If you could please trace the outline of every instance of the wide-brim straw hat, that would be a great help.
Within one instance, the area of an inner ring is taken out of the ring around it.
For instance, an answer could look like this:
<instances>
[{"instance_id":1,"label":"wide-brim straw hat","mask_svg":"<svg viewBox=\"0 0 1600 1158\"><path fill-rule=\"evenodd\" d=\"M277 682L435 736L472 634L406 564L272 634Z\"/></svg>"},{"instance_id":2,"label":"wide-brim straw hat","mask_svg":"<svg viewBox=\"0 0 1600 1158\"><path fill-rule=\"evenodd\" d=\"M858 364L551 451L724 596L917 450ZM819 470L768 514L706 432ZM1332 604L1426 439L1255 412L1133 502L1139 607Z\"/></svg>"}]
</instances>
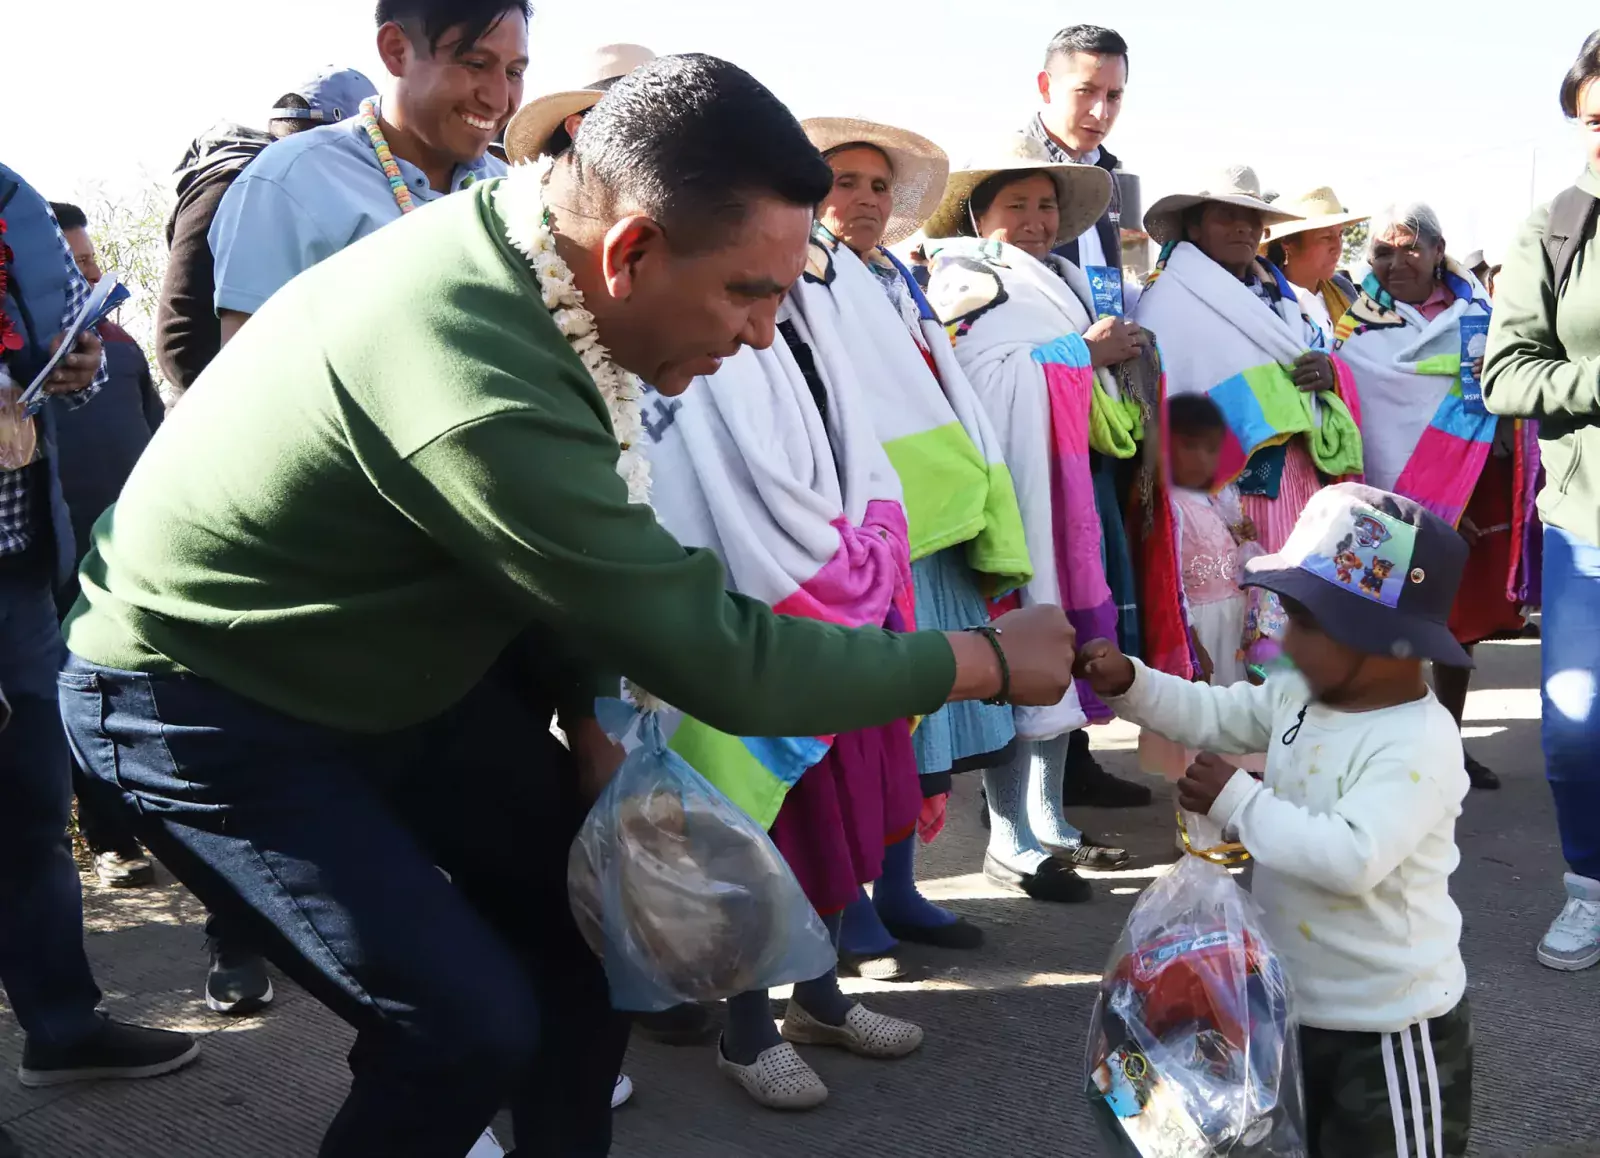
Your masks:
<instances>
[{"instance_id":1,"label":"wide-brim straw hat","mask_svg":"<svg viewBox=\"0 0 1600 1158\"><path fill-rule=\"evenodd\" d=\"M973 191L988 178L1000 173L1044 172L1056 185L1061 217L1055 244L1080 236L1097 222L1110 204L1113 183L1109 172L1096 166L1054 162L1043 144L1022 133L1008 135L1005 140L951 173L942 198L923 226L923 233L930 239L960 236L961 222L969 222L968 202Z\"/></svg>"},{"instance_id":2,"label":"wide-brim straw hat","mask_svg":"<svg viewBox=\"0 0 1600 1158\"><path fill-rule=\"evenodd\" d=\"M1348 212L1331 187L1323 186L1294 199L1275 202L1275 207L1299 215L1301 220L1282 223L1269 229L1267 239L1275 241L1299 233L1320 229L1346 226L1369 220L1371 215Z\"/></svg>"},{"instance_id":3,"label":"wide-brim straw hat","mask_svg":"<svg viewBox=\"0 0 1600 1158\"><path fill-rule=\"evenodd\" d=\"M945 151L929 139L911 131L858 118L819 117L802 121L802 127L815 147L825 155L844 146L860 144L875 147L887 155L893 174L893 205L880 245L892 246L915 233L935 210L943 196L949 175L949 160Z\"/></svg>"},{"instance_id":4,"label":"wide-brim straw hat","mask_svg":"<svg viewBox=\"0 0 1600 1158\"><path fill-rule=\"evenodd\" d=\"M610 84L656 58L654 51L640 45L620 43L603 46L592 55L574 87L541 95L522 107L509 122L504 139L508 160L513 164L536 159L544 153L551 138L569 116L591 109L603 96Z\"/></svg>"},{"instance_id":5,"label":"wide-brim straw hat","mask_svg":"<svg viewBox=\"0 0 1600 1158\"><path fill-rule=\"evenodd\" d=\"M1230 166L1202 183L1195 192L1170 195L1159 200L1146 212L1144 219L1145 230L1152 240L1162 245L1181 239L1181 218L1184 211L1192 206L1208 203L1226 204L1256 210L1268 227L1301 220L1301 215L1276 208L1262 197L1260 183L1254 170L1247 166Z\"/></svg>"}]
</instances>

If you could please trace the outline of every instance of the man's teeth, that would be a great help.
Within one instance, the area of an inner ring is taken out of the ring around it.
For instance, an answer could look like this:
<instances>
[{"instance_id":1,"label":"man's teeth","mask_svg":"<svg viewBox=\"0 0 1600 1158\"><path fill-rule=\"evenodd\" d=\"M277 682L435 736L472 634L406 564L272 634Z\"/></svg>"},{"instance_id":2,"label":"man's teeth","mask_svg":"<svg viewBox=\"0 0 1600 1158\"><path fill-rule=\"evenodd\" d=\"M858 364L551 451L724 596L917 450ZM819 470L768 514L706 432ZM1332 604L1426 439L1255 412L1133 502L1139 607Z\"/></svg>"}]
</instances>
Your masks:
<instances>
[{"instance_id":1,"label":"man's teeth","mask_svg":"<svg viewBox=\"0 0 1600 1158\"><path fill-rule=\"evenodd\" d=\"M465 121L471 126L482 131L493 131L495 127L495 122L478 118L467 114L460 114Z\"/></svg>"}]
</instances>

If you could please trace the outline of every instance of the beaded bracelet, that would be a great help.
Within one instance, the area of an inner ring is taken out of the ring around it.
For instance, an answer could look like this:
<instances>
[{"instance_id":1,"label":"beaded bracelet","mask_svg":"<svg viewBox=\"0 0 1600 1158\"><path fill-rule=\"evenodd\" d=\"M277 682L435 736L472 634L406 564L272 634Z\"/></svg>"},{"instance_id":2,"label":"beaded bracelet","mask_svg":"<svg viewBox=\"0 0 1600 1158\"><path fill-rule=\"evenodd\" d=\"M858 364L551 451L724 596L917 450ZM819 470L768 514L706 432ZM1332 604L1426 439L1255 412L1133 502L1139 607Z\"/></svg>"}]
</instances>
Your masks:
<instances>
[{"instance_id":1,"label":"beaded bracelet","mask_svg":"<svg viewBox=\"0 0 1600 1158\"><path fill-rule=\"evenodd\" d=\"M1000 641L1001 629L988 625L965 628L967 632L981 635L988 641L997 659L1001 674L1000 688L994 696L984 699L983 703L996 706L1004 706L1010 704L1010 675L1009 666Z\"/></svg>"}]
</instances>

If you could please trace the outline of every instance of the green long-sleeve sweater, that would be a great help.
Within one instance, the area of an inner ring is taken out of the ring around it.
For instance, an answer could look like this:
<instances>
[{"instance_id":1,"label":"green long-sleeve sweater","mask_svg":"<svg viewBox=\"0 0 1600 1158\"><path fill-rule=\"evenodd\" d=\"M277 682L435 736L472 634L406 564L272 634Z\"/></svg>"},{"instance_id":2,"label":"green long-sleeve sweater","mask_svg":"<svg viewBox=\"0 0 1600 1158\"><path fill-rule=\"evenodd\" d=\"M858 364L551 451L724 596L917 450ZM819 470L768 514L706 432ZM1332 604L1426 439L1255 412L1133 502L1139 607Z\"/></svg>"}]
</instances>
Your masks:
<instances>
[{"instance_id":1,"label":"green long-sleeve sweater","mask_svg":"<svg viewBox=\"0 0 1600 1158\"><path fill-rule=\"evenodd\" d=\"M191 672L295 717L354 731L391 731L435 716L467 693L520 630L541 623L558 639L581 695L604 684L595 672L620 672L720 730L743 735L828 734L937 709L954 682L950 644L936 632L899 636L784 617L726 590L722 565L711 553L683 550L643 507L629 504L600 394L543 307L528 265L505 240L491 181L418 212L316 266L276 294L211 364L157 434L114 507L101 520L82 572L82 597L65 628L71 651L100 665L149 672Z\"/></svg>"},{"instance_id":2,"label":"green long-sleeve sweater","mask_svg":"<svg viewBox=\"0 0 1600 1158\"><path fill-rule=\"evenodd\" d=\"M1542 520L1600 546L1600 235L1593 236L1578 250L1559 298L1554 289L1552 264L1543 244L1549 206L1540 206L1521 229L1495 280L1494 306L1485 361L1483 390L1487 409L1496 414L1539 419L1540 447L1547 480L1537 503ZM1578 185L1600 197L1600 176L1588 170Z\"/></svg>"}]
</instances>

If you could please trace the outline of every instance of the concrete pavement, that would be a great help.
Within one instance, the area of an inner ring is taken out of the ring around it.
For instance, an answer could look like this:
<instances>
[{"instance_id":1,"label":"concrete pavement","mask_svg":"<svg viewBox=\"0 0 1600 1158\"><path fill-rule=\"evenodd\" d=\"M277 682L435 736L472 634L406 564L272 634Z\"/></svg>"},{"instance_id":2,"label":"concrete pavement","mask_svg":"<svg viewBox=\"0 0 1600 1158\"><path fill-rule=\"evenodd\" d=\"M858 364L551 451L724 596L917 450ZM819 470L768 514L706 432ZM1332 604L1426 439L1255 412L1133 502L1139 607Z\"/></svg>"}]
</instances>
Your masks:
<instances>
[{"instance_id":1,"label":"concrete pavement","mask_svg":"<svg viewBox=\"0 0 1600 1158\"><path fill-rule=\"evenodd\" d=\"M1172 859L1170 813L1162 809L1076 814L1078 823L1135 851L1134 867L1098 880L1096 901L1086 906L1050 907L992 887L979 875L984 835L977 822L976 778L962 777L945 836L922 852L920 872L927 891L988 930L988 945L973 953L928 954L929 979L915 985L861 987L872 1007L915 1020L928 1031L924 1051L900 1063L873 1063L822 1050L805 1051L833 1094L824 1108L804 1116L780 1116L758 1109L715 1071L710 1046L682 1050L636 1042L627 1064L639 1093L617 1119L617 1158L818 1155L900 1158L1058 1158L1098 1154L1080 1092L1083 1046L1093 986L1137 892ZM0 1119L33 1158L294 1158L311 1154L346 1090L349 1030L279 976L277 1002L261 1016L230 1023L208 1013L199 994L205 966L200 908L166 875L155 890L113 892L84 884L90 951L110 1009L122 1017L207 1034L202 1061L182 1074L147 1082L29 1092L0 1077ZM1560 1144L1562 1158L1600 1153L1600 970L1565 976L1536 965L1533 948L1559 907L1561 862L1538 746L1537 643L1484 644L1469 710L1468 745L1504 777L1503 792L1472 795L1458 832L1464 859L1453 890L1466 915L1465 941L1477 1033L1476 1153L1523 1158ZM1116 726L1095 731L1108 765L1132 774L1131 735ZM14 1071L22 1042L13 1018L0 1004L0 1069Z\"/></svg>"}]
</instances>

